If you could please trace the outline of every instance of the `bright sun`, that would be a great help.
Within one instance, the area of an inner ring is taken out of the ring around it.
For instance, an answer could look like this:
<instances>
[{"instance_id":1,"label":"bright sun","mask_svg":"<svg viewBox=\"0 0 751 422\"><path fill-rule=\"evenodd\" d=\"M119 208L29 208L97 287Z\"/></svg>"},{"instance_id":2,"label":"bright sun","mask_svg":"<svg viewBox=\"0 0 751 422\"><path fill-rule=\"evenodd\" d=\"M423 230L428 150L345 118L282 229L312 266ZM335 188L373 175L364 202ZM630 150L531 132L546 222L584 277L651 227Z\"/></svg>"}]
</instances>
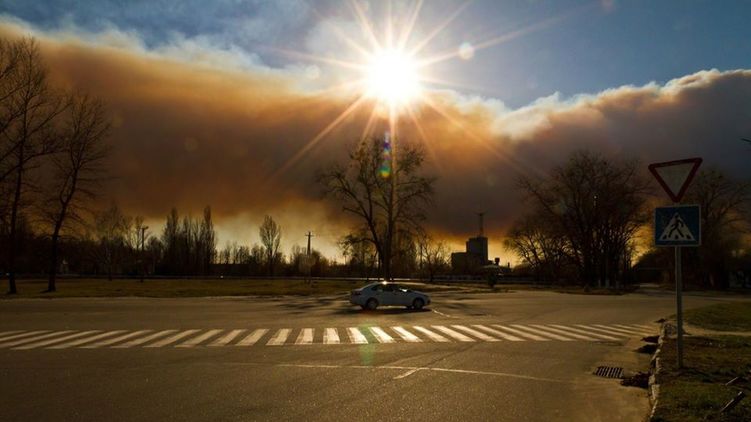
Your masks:
<instances>
[{"instance_id":1,"label":"bright sun","mask_svg":"<svg viewBox=\"0 0 751 422\"><path fill-rule=\"evenodd\" d=\"M410 55L403 51L396 49L390 49L381 51L373 55L365 66L365 81L366 93L369 97L374 98L394 108L408 105L412 101L419 97L421 90L421 86L417 63Z\"/></svg>"}]
</instances>

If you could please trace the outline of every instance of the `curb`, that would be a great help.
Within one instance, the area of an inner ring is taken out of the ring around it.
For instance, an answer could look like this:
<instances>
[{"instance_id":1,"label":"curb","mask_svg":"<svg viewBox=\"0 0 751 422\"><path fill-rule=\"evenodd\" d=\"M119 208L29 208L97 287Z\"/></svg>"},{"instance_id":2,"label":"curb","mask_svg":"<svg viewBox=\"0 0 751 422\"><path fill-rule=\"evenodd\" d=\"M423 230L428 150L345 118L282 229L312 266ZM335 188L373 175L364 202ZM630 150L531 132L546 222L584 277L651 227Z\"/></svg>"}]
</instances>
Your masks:
<instances>
[{"instance_id":1,"label":"curb","mask_svg":"<svg viewBox=\"0 0 751 422\"><path fill-rule=\"evenodd\" d=\"M652 405L650 415L648 420L653 420L657 405L660 391L659 376L662 368L660 355L664 341L670 331L671 332L674 328L667 322L663 322L660 329L658 342L658 346L652 358L650 366L652 373L649 378L648 388L650 401Z\"/></svg>"}]
</instances>

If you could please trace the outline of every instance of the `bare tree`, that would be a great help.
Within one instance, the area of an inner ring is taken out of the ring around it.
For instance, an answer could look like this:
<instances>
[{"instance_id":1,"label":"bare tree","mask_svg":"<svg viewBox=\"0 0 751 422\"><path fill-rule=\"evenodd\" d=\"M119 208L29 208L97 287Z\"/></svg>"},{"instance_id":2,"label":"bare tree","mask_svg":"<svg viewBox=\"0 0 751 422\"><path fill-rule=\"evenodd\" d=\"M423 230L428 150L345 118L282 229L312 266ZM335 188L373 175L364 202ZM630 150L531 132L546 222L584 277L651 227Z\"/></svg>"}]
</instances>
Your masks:
<instances>
[{"instance_id":1,"label":"bare tree","mask_svg":"<svg viewBox=\"0 0 751 422\"><path fill-rule=\"evenodd\" d=\"M392 146L388 139L373 138L362 143L355 151L351 152L348 166L333 165L331 170L320 175L319 180L328 195L341 203L344 211L356 217L361 225L358 229L365 234L364 239L373 244L377 252L384 279L392 279L392 260L397 250L398 233L419 232L421 224L425 218L423 207L432 200L434 179L419 175L425 157L421 150L401 141L395 153L391 150Z\"/></svg>"},{"instance_id":2,"label":"bare tree","mask_svg":"<svg viewBox=\"0 0 751 422\"><path fill-rule=\"evenodd\" d=\"M437 241L428 235L424 234L418 238L418 249L422 268L428 276L429 282L433 282L436 274L440 271L448 269L449 257L449 251L447 245L442 241Z\"/></svg>"},{"instance_id":3,"label":"bare tree","mask_svg":"<svg viewBox=\"0 0 751 422\"><path fill-rule=\"evenodd\" d=\"M116 268L120 266L128 242L127 238L132 224L128 217L123 214L117 204L113 203L109 208L95 215L95 232L98 243L98 247L96 259L105 265L108 279L112 281L112 275Z\"/></svg>"},{"instance_id":4,"label":"bare tree","mask_svg":"<svg viewBox=\"0 0 751 422\"><path fill-rule=\"evenodd\" d=\"M38 47L33 39L24 39L17 44L18 52L18 60L14 69L3 82L10 84L10 88L2 88L0 92L11 91L2 103L16 117L10 120L0 134L6 147L0 161L9 163L1 176L14 178L10 203L9 239L8 252L9 294L17 293L15 280L17 245L17 225L19 213L23 205L22 196L29 183L27 175L36 165L39 158L55 152L57 145L54 127L55 120L66 108L67 104L49 86L47 80L47 72L42 63Z\"/></svg>"},{"instance_id":5,"label":"bare tree","mask_svg":"<svg viewBox=\"0 0 751 422\"><path fill-rule=\"evenodd\" d=\"M261 242L264 248L265 256L265 260L268 267L268 272L270 276L274 276L274 269L275 265L279 259L279 253L281 234L281 227L275 222L271 216L266 215L259 231Z\"/></svg>"},{"instance_id":6,"label":"bare tree","mask_svg":"<svg viewBox=\"0 0 751 422\"><path fill-rule=\"evenodd\" d=\"M44 206L45 216L52 225L50 263L48 285L48 292L56 291L56 278L58 263L58 253L60 234L67 220L80 222L83 202L94 198L105 174L104 161L110 149L105 142L110 126L102 103L84 95L73 99L64 127L62 127L60 152L53 156L53 177Z\"/></svg>"},{"instance_id":7,"label":"bare tree","mask_svg":"<svg viewBox=\"0 0 751 422\"><path fill-rule=\"evenodd\" d=\"M687 259L689 263L695 263L695 270L701 278L701 284L714 288L727 288L730 262L734 253L741 249L744 239L751 231L751 219L749 215L751 208L751 183L732 179L716 169L701 171L687 193L687 201L701 205L702 231L702 245L696 250L691 250L684 252L699 259Z\"/></svg>"},{"instance_id":8,"label":"bare tree","mask_svg":"<svg viewBox=\"0 0 751 422\"><path fill-rule=\"evenodd\" d=\"M649 185L639 172L638 162L610 160L588 152L578 152L573 154L567 163L553 170L548 178L539 180L523 178L520 183L523 190L527 194L537 221L547 233L552 229L566 242L561 250L575 267L577 275L587 287L596 282L600 284L604 281L606 285L613 281L617 283L622 280L624 270L630 263L633 243L637 232L647 220L648 215L645 206Z\"/></svg>"}]
</instances>

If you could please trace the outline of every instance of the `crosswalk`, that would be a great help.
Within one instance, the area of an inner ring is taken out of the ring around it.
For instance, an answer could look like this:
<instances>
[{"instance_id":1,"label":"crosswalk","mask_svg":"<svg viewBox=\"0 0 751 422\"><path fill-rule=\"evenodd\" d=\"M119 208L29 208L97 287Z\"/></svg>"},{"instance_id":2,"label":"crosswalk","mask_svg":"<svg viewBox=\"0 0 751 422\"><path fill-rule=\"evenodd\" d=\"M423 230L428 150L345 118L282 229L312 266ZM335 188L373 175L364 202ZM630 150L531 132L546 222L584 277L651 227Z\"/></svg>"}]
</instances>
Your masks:
<instances>
[{"instance_id":1,"label":"crosswalk","mask_svg":"<svg viewBox=\"0 0 751 422\"><path fill-rule=\"evenodd\" d=\"M110 348L117 349L142 348L249 347L256 346L354 345L407 343L430 343L527 342L561 341L565 342L584 341L596 342L615 341L656 334L657 326L632 324L448 324L443 325L409 326L368 326L316 328L312 327L294 328L195 329L135 330L22 330L0 331L0 349L21 350L44 349L87 349Z\"/></svg>"}]
</instances>

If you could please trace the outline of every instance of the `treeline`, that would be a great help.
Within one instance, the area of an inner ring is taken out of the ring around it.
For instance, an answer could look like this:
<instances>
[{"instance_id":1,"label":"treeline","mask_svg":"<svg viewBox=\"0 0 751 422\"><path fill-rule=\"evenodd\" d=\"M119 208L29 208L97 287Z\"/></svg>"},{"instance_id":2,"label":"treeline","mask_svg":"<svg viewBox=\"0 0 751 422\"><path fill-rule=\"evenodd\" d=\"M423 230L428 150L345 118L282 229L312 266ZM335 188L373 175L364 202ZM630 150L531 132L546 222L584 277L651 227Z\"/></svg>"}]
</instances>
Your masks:
<instances>
[{"instance_id":1,"label":"treeline","mask_svg":"<svg viewBox=\"0 0 751 422\"><path fill-rule=\"evenodd\" d=\"M523 260L516 273L529 273L538 279L553 283L579 284L589 287L620 287L632 281L669 281L672 264L672 248L653 248L652 208L664 201L654 195L654 183L645 177L644 168L638 162L604 157L588 152L577 152L563 165L555 168L547 177L535 178L523 177L518 186L524 194L529 211L514 224L505 243L506 247L516 253ZM701 171L689 189L684 202L699 204L702 210L702 245L698 248L684 248L684 280L699 287L727 288L733 272L746 271L745 277L751 275L751 258L749 246L751 187L748 182L731 180L716 169Z\"/></svg>"}]
</instances>

